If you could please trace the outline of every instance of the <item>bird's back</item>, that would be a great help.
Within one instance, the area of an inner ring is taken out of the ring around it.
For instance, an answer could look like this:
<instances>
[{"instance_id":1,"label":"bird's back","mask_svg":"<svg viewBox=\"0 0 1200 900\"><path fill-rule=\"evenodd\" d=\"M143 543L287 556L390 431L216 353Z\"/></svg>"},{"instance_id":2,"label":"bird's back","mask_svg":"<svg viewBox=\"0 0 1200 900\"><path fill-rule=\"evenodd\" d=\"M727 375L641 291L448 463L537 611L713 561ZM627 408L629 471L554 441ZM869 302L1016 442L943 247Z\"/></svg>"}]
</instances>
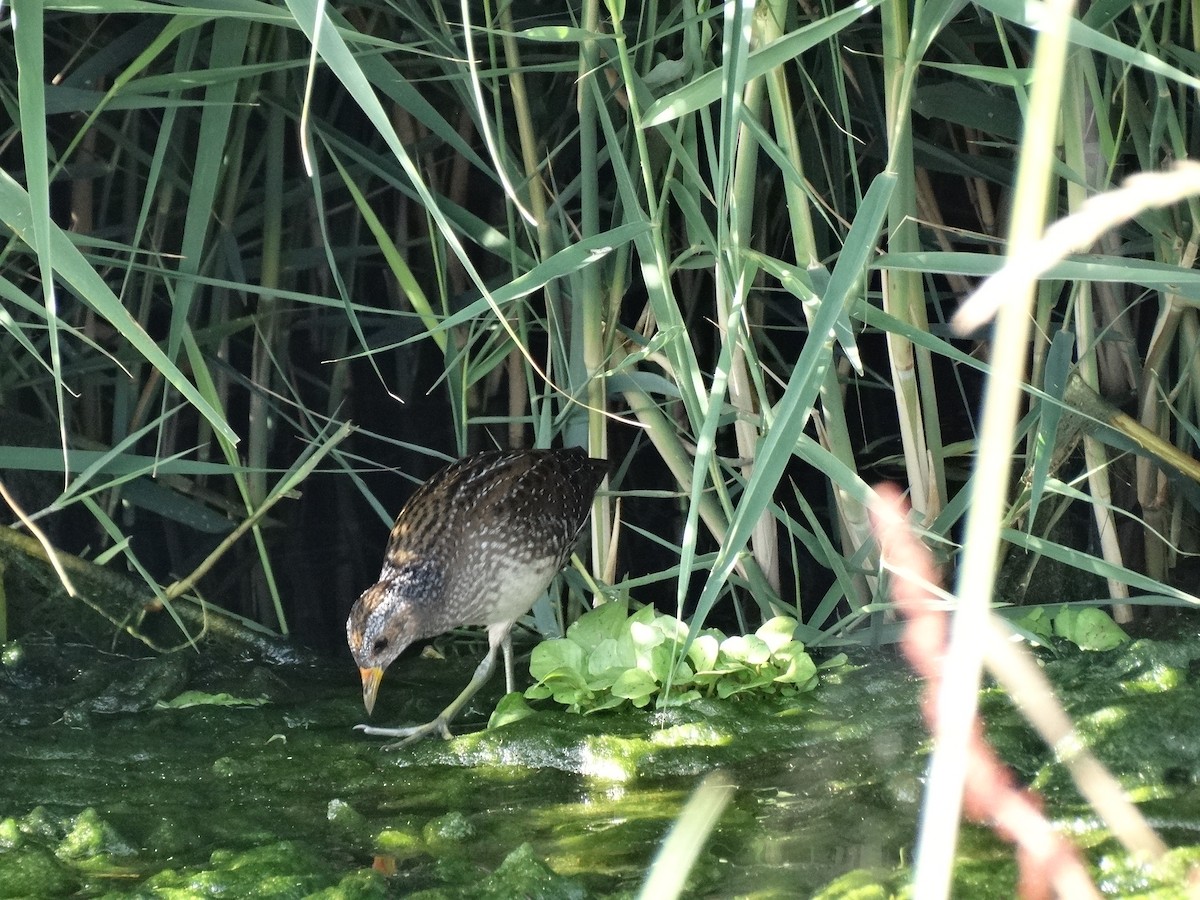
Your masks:
<instances>
[{"instance_id":1,"label":"bird's back","mask_svg":"<svg viewBox=\"0 0 1200 900\"><path fill-rule=\"evenodd\" d=\"M390 536L385 567L434 566L442 576L440 597L429 597L428 628L430 636L463 624L487 625L514 620L527 611L569 555L607 468L605 461L592 459L580 448L552 450L489 451L475 454L446 467L419 488L399 514Z\"/></svg>"}]
</instances>

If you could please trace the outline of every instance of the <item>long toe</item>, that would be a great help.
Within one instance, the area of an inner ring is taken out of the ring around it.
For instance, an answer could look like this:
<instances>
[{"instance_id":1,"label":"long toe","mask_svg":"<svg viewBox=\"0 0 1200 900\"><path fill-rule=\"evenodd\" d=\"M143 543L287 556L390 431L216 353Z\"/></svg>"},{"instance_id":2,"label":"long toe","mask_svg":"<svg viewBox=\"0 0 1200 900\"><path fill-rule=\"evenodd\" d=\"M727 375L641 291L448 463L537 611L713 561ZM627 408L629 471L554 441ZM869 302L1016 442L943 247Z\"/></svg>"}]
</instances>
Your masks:
<instances>
[{"instance_id":1,"label":"long toe","mask_svg":"<svg viewBox=\"0 0 1200 900\"><path fill-rule=\"evenodd\" d=\"M424 725L399 730L410 732L406 734L397 734L401 739L392 743L386 744L382 749L389 750L396 749L419 741L430 735L437 733L445 740L449 740L453 737L448 727L448 723L442 716Z\"/></svg>"},{"instance_id":2,"label":"long toe","mask_svg":"<svg viewBox=\"0 0 1200 900\"><path fill-rule=\"evenodd\" d=\"M443 715L423 725L396 728L387 728L362 724L355 726L355 730L359 730L368 735L377 736L399 738L400 740L384 745L383 749L393 749L414 743L428 736L436 733L446 740L451 739L452 735L448 726L448 721Z\"/></svg>"}]
</instances>

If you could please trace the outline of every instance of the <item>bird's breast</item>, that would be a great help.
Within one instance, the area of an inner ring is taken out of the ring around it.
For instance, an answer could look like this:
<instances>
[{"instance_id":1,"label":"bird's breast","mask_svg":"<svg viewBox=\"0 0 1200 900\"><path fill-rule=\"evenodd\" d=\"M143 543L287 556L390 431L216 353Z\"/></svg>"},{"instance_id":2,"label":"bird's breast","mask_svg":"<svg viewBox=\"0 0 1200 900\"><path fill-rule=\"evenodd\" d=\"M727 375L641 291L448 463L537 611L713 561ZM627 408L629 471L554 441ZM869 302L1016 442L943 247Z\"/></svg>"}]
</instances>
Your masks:
<instances>
[{"instance_id":1,"label":"bird's breast","mask_svg":"<svg viewBox=\"0 0 1200 900\"><path fill-rule=\"evenodd\" d=\"M562 563L559 557L520 558L513 555L482 551L470 553L471 558L457 572L447 591L451 604L461 611L460 623L466 625L486 625L514 621L526 613L545 590Z\"/></svg>"}]
</instances>

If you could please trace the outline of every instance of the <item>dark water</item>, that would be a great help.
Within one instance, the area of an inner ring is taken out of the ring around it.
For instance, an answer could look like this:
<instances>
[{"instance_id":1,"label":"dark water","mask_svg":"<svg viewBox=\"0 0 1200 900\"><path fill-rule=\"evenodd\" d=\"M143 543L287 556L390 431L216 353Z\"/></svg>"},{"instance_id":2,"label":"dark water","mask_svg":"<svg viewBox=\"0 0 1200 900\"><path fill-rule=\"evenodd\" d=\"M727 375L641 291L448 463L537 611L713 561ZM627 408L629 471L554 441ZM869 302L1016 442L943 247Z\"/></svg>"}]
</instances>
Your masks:
<instances>
[{"instance_id":1,"label":"dark water","mask_svg":"<svg viewBox=\"0 0 1200 900\"><path fill-rule=\"evenodd\" d=\"M11 645L0 670L0 896L306 896L595 897L635 895L666 832L704 774L720 769L737 787L692 871L687 897L809 897L846 872L864 883L903 886L914 838L927 744L916 710L916 685L902 666L882 656L859 660L862 667L831 678L813 695L789 704L707 701L685 709L576 716L549 710L503 728L391 751L349 727L363 720L357 674L349 664L276 665L189 652L142 660L44 641ZM1113 767L1178 854L1172 873L1151 877L1131 864L1079 799L1066 774L995 690L982 700L1001 754L1047 795L1048 811L1084 848L1107 896L1184 896L1183 873L1200 839L1200 706L1196 692L1200 642L1143 642L1108 654L1069 654L1047 666L1100 756ZM448 661L413 659L394 666L383 683L376 723L424 722L469 679L475 659ZM956 897L1011 897L1015 876L1009 849L980 828L965 830ZM155 708L185 691L224 692L262 705ZM456 734L481 728L498 694L485 692L457 725ZM824 896L850 896L847 882Z\"/></svg>"}]
</instances>

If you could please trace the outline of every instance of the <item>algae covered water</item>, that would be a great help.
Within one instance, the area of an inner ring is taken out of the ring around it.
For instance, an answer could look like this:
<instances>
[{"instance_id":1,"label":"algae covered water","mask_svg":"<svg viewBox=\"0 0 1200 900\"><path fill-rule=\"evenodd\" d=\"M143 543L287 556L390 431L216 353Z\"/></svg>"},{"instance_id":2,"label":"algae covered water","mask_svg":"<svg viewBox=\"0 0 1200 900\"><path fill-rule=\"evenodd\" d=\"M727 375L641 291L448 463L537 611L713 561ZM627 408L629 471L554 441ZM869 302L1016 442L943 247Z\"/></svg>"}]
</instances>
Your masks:
<instances>
[{"instance_id":1,"label":"algae covered water","mask_svg":"<svg viewBox=\"0 0 1200 900\"><path fill-rule=\"evenodd\" d=\"M721 769L736 789L692 871L688 897L886 896L904 883L921 797L927 741L917 711L915 682L900 665L881 655L831 677L816 692L790 701L707 700L682 708L577 716L543 707L536 715L497 729L460 734L481 727L497 697L485 692L454 729L460 736L391 751L350 729L363 718L356 674L350 664L265 662L189 652L140 659L48 642L25 641L6 647L0 687L0 896L513 897L634 896L667 830L703 775ZM1152 873L1131 863L1081 802L1065 774L997 692L983 698L990 733L1005 759L1047 795L1048 811L1085 849L1101 889L1113 896L1180 896L1200 826L1200 709L1196 689L1200 642L1140 642L1106 654L1073 654L1046 663L1093 748L1119 775L1175 850L1171 866ZM471 672L475 660L411 660L392 667L374 721L419 721L437 711ZM1012 897L1015 876L1010 849L979 828L964 832L956 893L971 897Z\"/></svg>"}]
</instances>

